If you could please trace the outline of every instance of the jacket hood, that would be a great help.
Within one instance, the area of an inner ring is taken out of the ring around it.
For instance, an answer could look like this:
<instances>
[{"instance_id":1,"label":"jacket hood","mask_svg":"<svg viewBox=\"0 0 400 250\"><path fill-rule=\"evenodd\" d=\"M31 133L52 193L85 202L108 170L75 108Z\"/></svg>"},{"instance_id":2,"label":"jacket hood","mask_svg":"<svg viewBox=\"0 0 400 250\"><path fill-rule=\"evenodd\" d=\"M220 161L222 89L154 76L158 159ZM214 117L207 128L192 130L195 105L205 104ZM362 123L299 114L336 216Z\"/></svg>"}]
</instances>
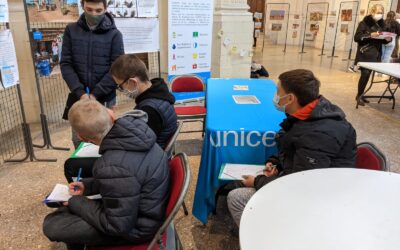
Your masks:
<instances>
[{"instance_id":1,"label":"jacket hood","mask_svg":"<svg viewBox=\"0 0 400 250\"><path fill-rule=\"evenodd\" d=\"M113 17L107 12L105 12L105 16L103 20L97 25L94 31L96 33L103 33L108 31L112 29L116 29L116 26ZM84 13L82 13L78 21L78 25L82 27L84 29L88 31L90 31L90 29L88 25L87 24L86 19Z\"/></svg>"},{"instance_id":2,"label":"jacket hood","mask_svg":"<svg viewBox=\"0 0 400 250\"><path fill-rule=\"evenodd\" d=\"M155 99L159 99L167 101L171 104L175 104L175 97L170 93L167 85L163 79L161 78L155 78L151 80L152 86L144 92L139 95L135 100L136 104L137 104L146 99L155 98Z\"/></svg>"},{"instance_id":3,"label":"jacket hood","mask_svg":"<svg viewBox=\"0 0 400 250\"><path fill-rule=\"evenodd\" d=\"M333 104L328 100L322 96L321 95L319 101L317 104L311 113L311 114L308 120L317 120L329 118L330 119L343 120L345 117L345 113L337 106Z\"/></svg>"},{"instance_id":4,"label":"jacket hood","mask_svg":"<svg viewBox=\"0 0 400 250\"><path fill-rule=\"evenodd\" d=\"M377 22L373 19L372 15L367 15L369 16L364 17L363 22L365 22L369 27L373 27L375 25L379 25L380 28L383 29L385 25L383 19L381 19Z\"/></svg>"},{"instance_id":5,"label":"jacket hood","mask_svg":"<svg viewBox=\"0 0 400 250\"><path fill-rule=\"evenodd\" d=\"M126 113L120 118L116 120L114 125L112 128L103 140L100 146L99 153L102 154L106 151L111 150L138 151L145 152L152 148L156 141L156 136L152 130L148 127L147 123L147 114L140 110L133 110L132 112Z\"/></svg>"}]
</instances>

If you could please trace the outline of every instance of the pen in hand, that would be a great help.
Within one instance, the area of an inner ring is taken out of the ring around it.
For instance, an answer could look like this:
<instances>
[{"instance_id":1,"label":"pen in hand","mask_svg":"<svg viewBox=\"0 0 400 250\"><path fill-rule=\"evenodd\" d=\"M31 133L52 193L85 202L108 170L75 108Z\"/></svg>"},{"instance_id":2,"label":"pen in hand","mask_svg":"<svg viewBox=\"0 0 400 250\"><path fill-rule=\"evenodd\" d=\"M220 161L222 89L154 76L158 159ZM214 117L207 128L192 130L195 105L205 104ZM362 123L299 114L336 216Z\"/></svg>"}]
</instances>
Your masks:
<instances>
[{"instance_id":1,"label":"pen in hand","mask_svg":"<svg viewBox=\"0 0 400 250\"><path fill-rule=\"evenodd\" d=\"M79 170L76 182L80 182L80 178L82 170L82 168L79 168ZM74 192L78 191L77 190L77 186L74 187Z\"/></svg>"},{"instance_id":2,"label":"pen in hand","mask_svg":"<svg viewBox=\"0 0 400 250\"><path fill-rule=\"evenodd\" d=\"M90 100L90 90L88 86L86 88L86 93L88 96Z\"/></svg>"}]
</instances>

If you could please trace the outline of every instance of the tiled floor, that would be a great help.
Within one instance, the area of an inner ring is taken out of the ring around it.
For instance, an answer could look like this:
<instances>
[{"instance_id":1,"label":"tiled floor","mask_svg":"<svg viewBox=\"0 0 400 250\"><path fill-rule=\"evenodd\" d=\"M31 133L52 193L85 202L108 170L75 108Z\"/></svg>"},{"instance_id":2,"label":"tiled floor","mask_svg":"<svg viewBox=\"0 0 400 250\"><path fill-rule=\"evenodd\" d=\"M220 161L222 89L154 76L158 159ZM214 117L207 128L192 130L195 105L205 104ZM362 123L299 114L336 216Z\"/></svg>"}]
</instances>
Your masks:
<instances>
[{"instance_id":1,"label":"tiled floor","mask_svg":"<svg viewBox=\"0 0 400 250\"><path fill-rule=\"evenodd\" d=\"M299 47L288 47L286 54L282 53L283 46L271 46L264 48L264 54L256 53L255 60L262 63L268 70L272 79L276 79L279 74L287 70L298 68L304 68L312 70L322 81L321 93L333 102L339 105L346 112L348 119L357 130L358 141L371 141L383 150L391 162L392 171L400 173L400 148L397 143L400 139L400 104L393 111L390 103L372 104L356 109L354 100L359 74L347 73L348 62L342 61L346 54L333 59L319 56L320 50L305 49L306 54L298 54ZM55 157L59 160L55 163L39 163L7 164L0 167L0 249L66 249L63 245L49 242L42 234L41 225L44 216L52 210L40 203L44 196L57 182L64 182L63 173L63 162L69 156L71 152L46 150L38 150L37 155L41 157ZM211 216L207 225L203 225L190 215L186 217L181 210L176 219L177 227L185 249L239 249L238 240L234 235L233 225L229 218L224 202L220 200L217 216ZM183 134L179 136L177 150L188 153L192 174L192 180L186 200L187 207L191 210L199 166L202 141L201 134ZM70 139L70 128L65 128L52 135L54 144L62 146L71 146ZM383 88L377 88L373 91L380 92ZM190 126L201 128L200 124Z\"/></svg>"}]
</instances>

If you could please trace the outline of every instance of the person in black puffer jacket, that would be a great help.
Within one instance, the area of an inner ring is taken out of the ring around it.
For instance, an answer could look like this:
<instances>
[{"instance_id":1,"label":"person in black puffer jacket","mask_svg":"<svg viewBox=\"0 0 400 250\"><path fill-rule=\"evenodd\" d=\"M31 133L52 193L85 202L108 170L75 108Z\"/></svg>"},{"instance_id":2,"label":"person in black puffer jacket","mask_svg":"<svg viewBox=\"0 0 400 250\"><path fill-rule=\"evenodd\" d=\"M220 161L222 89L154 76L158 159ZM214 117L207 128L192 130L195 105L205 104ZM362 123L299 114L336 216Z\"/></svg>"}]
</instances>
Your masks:
<instances>
[{"instance_id":1,"label":"person in black puffer jacket","mask_svg":"<svg viewBox=\"0 0 400 250\"><path fill-rule=\"evenodd\" d=\"M109 72L111 65L116 58L124 53L123 37L121 33L116 27L112 16L106 12L106 0L84 0L81 2L84 12L77 22L68 24L64 32L60 66L62 75L69 88L70 92L63 118L68 119L67 115L69 107L78 100L88 98L95 99L106 106L110 108L114 106L116 102L116 85ZM72 141L76 149L81 141L72 130Z\"/></svg>"},{"instance_id":2,"label":"person in black puffer jacket","mask_svg":"<svg viewBox=\"0 0 400 250\"><path fill-rule=\"evenodd\" d=\"M337 106L332 104L324 97L319 95L320 82L315 77L311 71L298 69L286 72L279 76L278 90L274 98L274 103L277 109L286 113L287 117L280 125L282 129L276 134L276 141L279 155L270 157L267 161L265 173L257 176L246 176L242 184L245 188L236 188L228 194L228 207L237 225L239 225L242 212L247 202L256 191L273 180L292 173L319 168L355 168L356 152L356 133L353 127L345 118L344 112Z\"/></svg>"},{"instance_id":3,"label":"person in black puffer jacket","mask_svg":"<svg viewBox=\"0 0 400 250\"><path fill-rule=\"evenodd\" d=\"M390 36L385 39L375 39L375 37L379 36L379 32L384 31L385 27L384 23L383 18L384 9L382 5L376 4L371 8L370 12L371 14L365 17L359 24L355 33L354 37L354 41L358 44L356 56L354 65L357 65L358 62L381 62L382 50L382 45L390 43L392 39ZM357 104L363 106L370 101L362 97L370 76L371 74L371 70L363 68L361 68L361 75L358 84L358 90L356 98Z\"/></svg>"},{"instance_id":4,"label":"person in black puffer jacket","mask_svg":"<svg viewBox=\"0 0 400 250\"><path fill-rule=\"evenodd\" d=\"M135 109L144 110L148 115L148 126L153 129L157 137L157 142L163 149L177 128L177 116L174 108L175 98L169 91L168 87L164 80L160 78L154 78L150 82L146 66L136 55L122 55L111 65L111 74L118 86L117 89L130 98L135 100L136 104Z\"/></svg>"},{"instance_id":5,"label":"person in black puffer jacket","mask_svg":"<svg viewBox=\"0 0 400 250\"><path fill-rule=\"evenodd\" d=\"M156 136L146 123L147 114L138 110L118 119L114 122L107 109L94 100L82 100L75 103L69 112L71 126L75 129L82 139L100 146L99 152L102 156L95 162L93 169L93 178L85 178L80 182L74 182L69 185L71 197L65 206L45 217L43 228L44 234L52 241L61 241L66 243L70 249L83 249L84 245L100 245L139 244L151 240L164 220L169 191L169 173L166 153L156 144ZM101 194L102 199L97 201L87 199L85 195Z\"/></svg>"}]
</instances>

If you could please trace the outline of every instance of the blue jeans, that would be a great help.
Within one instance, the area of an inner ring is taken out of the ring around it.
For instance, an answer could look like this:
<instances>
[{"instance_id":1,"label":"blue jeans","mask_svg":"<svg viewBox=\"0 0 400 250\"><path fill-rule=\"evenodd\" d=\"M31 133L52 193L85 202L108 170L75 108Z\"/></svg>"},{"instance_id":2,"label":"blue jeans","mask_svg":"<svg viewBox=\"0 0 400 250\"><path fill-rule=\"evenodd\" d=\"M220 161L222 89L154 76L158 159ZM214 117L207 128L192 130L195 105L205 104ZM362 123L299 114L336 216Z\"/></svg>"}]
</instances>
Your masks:
<instances>
[{"instance_id":1,"label":"blue jeans","mask_svg":"<svg viewBox=\"0 0 400 250\"><path fill-rule=\"evenodd\" d=\"M395 47L395 43L396 39L393 38L391 42L382 46L382 57L381 61L384 63L390 63L391 57L392 54Z\"/></svg>"}]
</instances>

